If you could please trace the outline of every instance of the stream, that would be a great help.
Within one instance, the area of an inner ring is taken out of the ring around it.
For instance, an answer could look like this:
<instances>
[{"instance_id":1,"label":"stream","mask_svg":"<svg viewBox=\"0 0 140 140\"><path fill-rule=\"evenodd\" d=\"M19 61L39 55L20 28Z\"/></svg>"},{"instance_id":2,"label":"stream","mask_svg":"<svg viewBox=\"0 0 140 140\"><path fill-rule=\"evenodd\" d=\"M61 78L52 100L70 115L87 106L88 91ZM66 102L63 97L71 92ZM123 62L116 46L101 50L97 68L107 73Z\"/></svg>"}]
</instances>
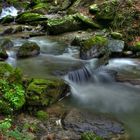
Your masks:
<instances>
[{"instance_id":1,"label":"stream","mask_svg":"<svg viewBox=\"0 0 140 140\"><path fill-rule=\"evenodd\" d=\"M14 36L10 36L10 37L14 43L14 48L8 51L9 56L10 56L7 60L8 63L16 67L21 68L24 74L31 77L43 78L51 75L54 76L59 76L64 79L70 85L72 94L67 98L63 100L63 104L73 107L90 110L94 112L99 112L108 113L117 117L121 121L123 122L127 130L132 137L132 140L136 140L140 139L140 132L139 134L140 126L140 112L139 108L140 104L140 88L136 86L131 85L127 83L121 83L115 82L113 78L105 72L101 70L97 73L91 73L94 80L86 81L82 83L77 83L70 80L69 79L67 74L71 71L87 66L91 69L94 67L97 60L96 59L88 60L81 60L77 58L79 52L78 48L73 46L69 46L63 42L54 39L46 36L40 37L34 37L27 40L34 42L35 42L40 46L41 50L40 55L35 57L24 59L16 59L16 52L19 46L24 43L27 39L18 38ZM128 75L135 74L140 77L139 71L140 69L140 60L136 59L111 59L108 64L105 68L118 71L123 74L128 72Z\"/></svg>"}]
</instances>

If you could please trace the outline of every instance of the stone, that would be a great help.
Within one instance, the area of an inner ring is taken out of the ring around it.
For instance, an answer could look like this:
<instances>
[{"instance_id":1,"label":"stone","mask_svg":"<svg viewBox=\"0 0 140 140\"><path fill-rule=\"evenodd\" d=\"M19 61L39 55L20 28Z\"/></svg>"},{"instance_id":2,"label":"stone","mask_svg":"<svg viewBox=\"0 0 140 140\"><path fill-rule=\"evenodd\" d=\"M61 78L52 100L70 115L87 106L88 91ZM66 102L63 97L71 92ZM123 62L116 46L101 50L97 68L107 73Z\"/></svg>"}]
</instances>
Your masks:
<instances>
[{"instance_id":1,"label":"stone","mask_svg":"<svg viewBox=\"0 0 140 140\"><path fill-rule=\"evenodd\" d=\"M19 49L17 53L17 57L20 58L25 58L38 55L40 52L40 48L36 43L32 42L25 42Z\"/></svg>"},{"instance_id":2,"label":"stone","mask_svg":"<svg viewBox=\"0 0 140 140\"><path fill-rule=\"evenodd\" d=\"M110 39L108 42L108 47L111 53L111 56L121 56L123 52L125 44L124 41L120 40Z\"/></svg>"},{"instance_id":3,"label":"stone","mask_svg":"<svg viewBox=\"0 0 140 140\"><path fill-rule=\"evenodd\" d=\"M45 28L47 28L48 33L52 35L55 35L63 33L68 32L74 31L82 29L81 25L80 27L80 22L76 21L74 17L77 15L67 15L69 16L65 16L60 18L49 19L47 22L47 24Z\"/></svg>"},{"instance_id":4,"label":"stone","mask_svg":"<svg viewBox=\"0 0 140 140\"><path fill-rule=\"evenodd\" d=\"M14 46L13 42L8 38L2 38L4 39L0 39L0 46L5 49L8 49Z\"/></svg>"},{"instance_id":5,"label":"stone","mask_svg":"<svg viewBox=\"0 0 140 140\"><path fill-rule=\"evenodd\" d=\"M15 17L9 15L5 17L1 19L0 18L0 23L3 24L14 22Z\"/></svg>"},{"instance_id":6,"label":"stone","mask_svg":"<svg viewBox=\"0 0 140 140\"><path fill-rule=\"evenodd\" d=\"M58 79L54 78L38 79L34 79L36 78L32 79L29 83L26 88L26 103L27 105L36 106L48 106L52 104L62 98L68 93L69 89L68 85L63 82L65 81Z\"/></svg>"},{"instance_id":7,"label":"stone","mask_svg":"<svg viewBox=\"0 0 140 140\"><path fill-rule=\"evenodd\" d=\"M43 21L48 19L46 16L41 14L28 12L25 12L20 14L16 17L16 21L17 23L21 23L26 24L26 23L30 24L34 24L34 22L38 22Z\"/></svg>"},{"instance_id":8,"label":"stone","mask_svg":"<svg viewBox=\"0 0 140 140\"><path fill-rule=\"evenodd\" d=\"M73 109L69 112L68 112L64 118L63 123L64 129L74 131L72 132L76 132L77 135L80 135L84 133L88 132L96 134L96 135L104 138L105 139L110 139L118 137L119 134L123 140L125 132L122 123L121 123L115 119L104 114L97 114L89 112L85 110L81 110Z\"/></svg>"},{"instance_id":9,"label":"stone","mask_svg":"<svg viewBox=\"0 0 140 140\"><path fill-rule=\"evenodd\" d=\"M82 42L80 49L80 58L84 59L99 58L103 56L109 52L107 46L108 41L107 38L106 38L102 36L92 36L92 37Z\"/></svg>"}]
</instances>

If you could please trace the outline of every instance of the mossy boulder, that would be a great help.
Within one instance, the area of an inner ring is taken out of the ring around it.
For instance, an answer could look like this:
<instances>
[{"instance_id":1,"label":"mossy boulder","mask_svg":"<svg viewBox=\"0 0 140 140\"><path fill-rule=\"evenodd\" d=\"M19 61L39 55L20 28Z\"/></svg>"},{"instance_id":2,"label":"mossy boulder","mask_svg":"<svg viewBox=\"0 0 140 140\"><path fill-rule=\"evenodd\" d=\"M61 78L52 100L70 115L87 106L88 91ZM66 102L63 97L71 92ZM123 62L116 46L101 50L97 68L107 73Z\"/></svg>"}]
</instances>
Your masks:
<instances>
[{"instance_id":1,"label":"mossy boulder","mask_svg":"<svg viewBox=\"0 0 140 140\"><path fill-rule=\"evenodd\" d=\"M97 4L98 10L96 14L96 17L97 19L105 22L109 22L113 21L114 17L116 13L115 9L117 8L118 4L118 0L114 0L110 1L106 1L98 5Z\"/></svg>"},{"instance_id":2,"label":"mossy boulder","mask_svg":"<svg viewBox=\"0 0 140 140\"><path fill-rule=\"evenodd\" d=\"M1 19L0 20L1 25L2 24L14 22L14 17L10 15L9 15L5 17Z\"/></svg>"},{"instance_id":3,"label":"mossy boulder","mask_svg":"<svg viewBox=\"0 0 140 140\"><path fill-rule=\"evenodd\" d=\"M24 13L19 14L16 19L17 24L18 23L22 23L25 24L26 23L30 24L34 24L34 22L47 20L47 17L41 14L28 12L24 12Z\"/></svg>"},{"instance_id":4,"label":"mossy boulder","mask_svg":"<svg viewBox=\"0 0 140 140\"><path fill-rule=\"evenodd\" d=\"M98 136L92 132L86 132L81 135L81 139L79 140L104 140L102 137Z\"/></svg>"},{"instance_id":5,"label":"mossy boulder","mask_svg":"<svg viewBox=\"0 0 140 140\"><path fill-rule=\"evenodd\" d=\"M69 89L67 84L65 84L63 80L56 79L52 78L47 78L49 79L32 79L27 86L26 91L26 98L27 102L26 100L27 105L36 106L48 106L57 101L61 98L65 96L67 94L68 90Z\"/></svg>"},{"instance_id":6,"label":"mossy boulder","mask_svg":"<svg viewBox=\"0 0 140 140\"><path fill-rule=\"evenodd\" d=\"M25 58L38 55L40 52L40 48L36 43L32 42L25 42L19 49L17 53L17 57L20 58Z\"/></svg>"},{"instance_id":7,"label":"mossy boulder","mask_svg":"<svg viewBox=\"0 0 140 140\"><path fill-rule=\"evenodd\" d=\"M0 46L5 49L8 49L14 46L13 42L8 38L2 38L4 39L0 39Z\"/></svg>"},{"instance_id":8,"label":"mossy boulder","mask_svg":"<svg viewBox=\"0 0 140 140\"><path fill-rule=\"evenodd\" d=\"M88 28L93 28L93 29L97 28L101 28L101 26L90 18L86 16L84 16L84 15L79 13L78 15L77 13L75 18L79 21L80 21L83 27Z\"/></svg>"},{"instance_id":9,"label":"mossy boulder","mask_svg":"<svg viewBox=\"0 0 140 140\"><path fill-rule=\"evenodd\" d=\"M108 41L109 40L105 37L101 36L94 36L90 38L82 42L81 41L80 53L80 57L83 59L99 58L101 58L103 56L108 54L109 52L107 47Z\"/></svg>"},{"instance_id":10,"label":"mossy boulder","mask_svg":"<svg viewBox=\"0 0 140 140\"><path fill-rule=\"evenodd\" d=\"M67 15L69 16L60 17L62 18L49 19L47 22L47 27L48 33L54 35L63 33L67 32L74 31L82 29L81 25L80 27L81 23L79 21L75 20L75 16L77 15Z\"/></svg>"},{"instance_id":11,"label":"mossy boulder","mask_svg":"<svg viewBox=\"0 0 140 140\"><path fill-rule=\"evenodd\" d=\"M21 73L19 69L15 69L7 63L1 62L0 65L0 112L8 114L13 112L14 111L19 110L24 105L25 101L25 91L22 85L22 77Z\"/></svg>"},{"instance_id":12,"label":"mossy boulder","mask_svg":"<svg viewBox=\"0 0 140 140\"><path fill-rule=\"evenodd\" d=\"M6 60L8 57L8 55L6 51L3 47L0 46L0 61Z\"/></svg>"},{"instance_id":13,"label":"mossy boulder","mask_svg":"<svg viewBox=\"0 0 140 140\"><path fill-rule=\"evenodd\" d=\"M47 28L49 34L59 34L67 32L75 31L83 29L94 28L92 29L99 28L100 28L100 25L88 17L83 15L84 14L78 13L77 14L69 15L67 15L63 17L59 18L49 19L47 22L47 24L45 28Z\"/></svg>"}]
</instances>

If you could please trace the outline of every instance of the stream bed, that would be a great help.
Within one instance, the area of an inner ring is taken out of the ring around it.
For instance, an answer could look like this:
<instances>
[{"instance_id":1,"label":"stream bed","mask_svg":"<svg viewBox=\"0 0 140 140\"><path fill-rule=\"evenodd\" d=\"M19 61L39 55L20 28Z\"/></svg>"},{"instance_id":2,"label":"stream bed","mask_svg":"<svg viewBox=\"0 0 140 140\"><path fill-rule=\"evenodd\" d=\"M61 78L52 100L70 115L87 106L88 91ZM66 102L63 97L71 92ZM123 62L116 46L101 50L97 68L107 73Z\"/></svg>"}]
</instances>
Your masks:
<instances>
[{"instance_id":1,"label":"stream bed","mask_svg":"<svg viewBox=\"0 0 140 140\"><path fill-rule=\"evenodd\" d=\"M41 37L34 37L27 40L35 42L41 47L41 54L35 57L24 59L16 59L16 51L18 47L26 41L26 39L22 39L11 37L13 41L15 46L12 50L8 51L9 56L10 56L7 60L7 62L16 67L21 68L24 74L31 77L43 78L51 75L54 76L59 76L62 78L64 78L71 88L71 95L62 101L67 106L75 107L81 109L86 109L94 112L98 112L107 113L113 115L123 122L125 126L132 138L132 140L140 140L140 134L139 132L140 128L140 108L139 110L140 102L140 87L132 85L128 83L121 83L110 80L107 76L108 82L101 82L97 79L94 81L86 82L81 84L70 81L67 76L68 72L81 68L86 65L90 66L91 65L93 66L96 60L94 59L89 61L87 60L81 60L77 57L79 52L77 47L69 46L65 43L47 37L47 36ZM112 59L106 67L110 69L115 70L123 74L127 74L130 76L135 75L140 78L140 60L136 59Z\"/></svg>"}]
</instances>

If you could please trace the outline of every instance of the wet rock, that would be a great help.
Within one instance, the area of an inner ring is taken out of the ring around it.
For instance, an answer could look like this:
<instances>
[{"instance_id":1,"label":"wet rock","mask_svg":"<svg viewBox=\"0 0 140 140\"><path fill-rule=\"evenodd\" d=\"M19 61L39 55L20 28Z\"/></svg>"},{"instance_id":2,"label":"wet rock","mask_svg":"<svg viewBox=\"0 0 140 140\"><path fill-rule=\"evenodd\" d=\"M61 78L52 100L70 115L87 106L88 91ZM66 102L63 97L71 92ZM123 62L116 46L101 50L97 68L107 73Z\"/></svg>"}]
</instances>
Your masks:
<instances>
[{"instance_id":1,"label":"wet rock","mask_svg":"<svg viewBox=\"0 0 140 140\"><path fill-rule=\"evenodd\" d=\"M10 27L6 29L2 32L2 35L12 34L14 30L12 27Z\"/></svg>"},{"instance_id":2,"label":"wet rock","mask_svg":"<svg viewBox=\"0 0 140 140\"><path fill-rule=\"evenodd\" d=\"M94 36L90 38L80 43L82 43L82 44L80 48L80 57L83 59L99 58L103 57L104 55L108 55L108 51L109 53L107 46L108 41L107 38L106 38L102 36Z\"/></svg>"},{"instance_id":3,"label":"wet rock","mask_svg":"<svg viewBox=\"0 0 140 140\"><path fill-rule=\"evenodd\" d=\"M28 85L26 89L26 98L27 102L26 100L27 105L36 106L48 106L52 104L65 96L69 90L69 88L67 84L65 84L63 80L61 80L54 78L49 78L45 79L32 79L30 83Z\"/></svg>"},{"instance_id":4,"label":"wet rock","mask_svg":"<svg viewBox=\"0 0 140 140\"><path fill-rule=\"evenodd\" d=\"M36 13L25 12L20 14L16 17L16 22L19 23L21 23L26 24L26 23L30 24L34 24L34 22L37 22L47 20L47 17L43 15Z\"/></svg>"},{"instance_id":5,"label":"wet rock","mask_svg":"<svg viewBox=\"0 0 140 140\"><path fill-rule=\"evenodd\" d=\"M27 42L23 44L19 49L17 53L17 57L20 58L25 58L38 55L40 52L40 48L36 43L32 42Z\"/></svg>"},{"instance_id":6,"label":"wet rock","mask_svg":"<svg viewBox=\"0 0 140 140\"><path fill-rule=\"evenodd\" d=\"M85 132L92 132L99 136L100 136L107 139L111 139L117 137L117 135L122 135L123 138L125 133L124 128L121 123L114 119L113 119L110 117L100 114L91 114L90 112L83 110L85 111L80 111L76 109L72 109L65 117L63 121L64 129L69 130L76 132L76 134L80 135Z\"/></svg>"},{"instance_id":7,"label":"wet rock","mask_svg":"<svg viewBox=\"0 0 140 140\"><path fill-rule=\"evenodd\" d=\"M9 15L5 17L1 19L0 18L0 23L3 24L14 22L14 19L15 17Z\"/></svg>"},{"instance_id":8,"label":"wet rock","mask_svg":"<svg viewBox=\"0 0 140 140\"><path fill-rule=\"evenodd\" d=\"M8 58L8 55L6 51L3 47L0 46L0 61L5 60Z\"/></svg>"},{"instance_id":9,"label":"wet rock","mask_svg":"<svg viewBox=\"0 0 140 140\"><path fill-rule=\"evenodd\" d=\"M124 48L124 44L125 46L124 42L125 41L112 39L108 41L108 47L111 53L111 56L122 56L122 55Z\"/></svg>"},{"instance_id":10,"label":"wet rock","mask_svg":"<svg viewBox=\"0 0 140 140\"><path fill-rule=\"evenodd\" d=\"M123 35L121 33L117 32L111 32L111 37L114 39L122 39L123 37Z\"/></svg>"},{"instance_id":11,"label":"wet rock","mask_svg":"<svg viewBox=\"0 0 140 140\"><path fill-rule=\"evenodd\" d=\"M5 49L8 49L14 46L13 42L8 38L3 38L5 39L0 39L0 46Z\"/></svg>"}]
</instances>

